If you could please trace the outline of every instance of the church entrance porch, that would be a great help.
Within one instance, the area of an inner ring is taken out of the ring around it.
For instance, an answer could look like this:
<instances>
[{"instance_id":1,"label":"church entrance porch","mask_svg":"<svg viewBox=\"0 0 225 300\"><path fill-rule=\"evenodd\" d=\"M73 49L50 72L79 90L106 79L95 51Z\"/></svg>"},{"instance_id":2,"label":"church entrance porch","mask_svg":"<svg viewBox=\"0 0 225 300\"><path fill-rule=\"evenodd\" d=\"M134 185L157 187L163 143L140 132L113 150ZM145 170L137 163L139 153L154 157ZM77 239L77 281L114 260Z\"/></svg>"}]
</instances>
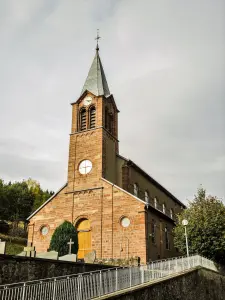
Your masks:
<instances>
[{"instance_id":1,"label":"church entrance porch","mask_svg":"<svg viewBox=\"0 0 225 300\"><path fill-rule=\"evenodd\" d=\"M83 259L86 254L92 251L91 244L91 233L90 224L89 220L85 219L84 219L80 221L77 226L78 238L78 243L79 247L78 252L78 259Z\"/></svg>"}]
</instances>

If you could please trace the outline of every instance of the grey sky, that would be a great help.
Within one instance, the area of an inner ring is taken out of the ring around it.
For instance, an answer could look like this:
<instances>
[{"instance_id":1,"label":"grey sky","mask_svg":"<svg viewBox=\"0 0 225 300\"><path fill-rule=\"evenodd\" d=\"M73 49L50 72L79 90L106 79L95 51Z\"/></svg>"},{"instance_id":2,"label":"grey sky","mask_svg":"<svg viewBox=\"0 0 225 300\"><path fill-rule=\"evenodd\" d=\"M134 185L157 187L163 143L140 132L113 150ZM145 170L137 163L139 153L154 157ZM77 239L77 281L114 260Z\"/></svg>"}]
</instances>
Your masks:
<instances>
[{"instance_id":1,"label":"grey sky","mask_svg":"<svg viewBox=\"0 0 225 300\"><path fill-rule=\"evenodd\" d=\"M19 180L30 177L36 179L46 188L57 190L66 182L69 137L71 118L71 102L75 101L79 96L94 55L96 29L100 28L100 54L110 90L113 94L120 110L119 125L120 153L134 161L182 201L193 196L199 184L203 184L209 193L224 199L225 195L225 61L225 2L221 0L156 0L120 0L32 0L0 0L0 129L0 177L6 180Z\"/></svg>"}]
</instances>

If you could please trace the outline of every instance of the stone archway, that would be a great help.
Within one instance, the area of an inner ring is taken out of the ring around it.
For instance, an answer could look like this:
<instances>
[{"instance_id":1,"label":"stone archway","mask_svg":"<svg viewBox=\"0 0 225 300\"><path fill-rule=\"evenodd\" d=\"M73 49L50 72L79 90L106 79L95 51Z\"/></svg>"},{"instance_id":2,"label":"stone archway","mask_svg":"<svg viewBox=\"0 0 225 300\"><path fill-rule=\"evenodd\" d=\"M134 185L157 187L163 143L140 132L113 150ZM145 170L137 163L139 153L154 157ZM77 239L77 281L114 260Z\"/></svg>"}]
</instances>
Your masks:
<instances>
[{"instance_id":1,"label":"stone archway","mask_svg":"<svg viewBox=\"0 0 225 300\"><path fill-rule=\"evenodd\" d=\"M78 259L83 259L86 254L92 251L91 244L91 234L90 221L87 219L81 219L77 224L76 228L78 233L78 243L79 247L78 252Z\"/></svg>"}]
</instances>

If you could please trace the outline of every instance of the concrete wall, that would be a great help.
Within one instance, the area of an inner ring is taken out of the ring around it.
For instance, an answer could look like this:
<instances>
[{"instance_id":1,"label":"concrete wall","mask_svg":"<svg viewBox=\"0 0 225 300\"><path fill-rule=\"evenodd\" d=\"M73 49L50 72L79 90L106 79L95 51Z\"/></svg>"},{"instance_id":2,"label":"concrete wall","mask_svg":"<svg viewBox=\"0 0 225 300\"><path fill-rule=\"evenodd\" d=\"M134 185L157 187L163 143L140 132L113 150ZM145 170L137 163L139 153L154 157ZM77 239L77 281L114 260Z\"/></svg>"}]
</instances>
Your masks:
<instances>
[{"instance_id":1,"label":"concrete wall","mask_svg":"<svg viewBox=\"0 0 225 300\"><path fill-rule=\"evenodd\" d=\"M98 299L102 299L133 300L192 300L196 299L201 300L225 300L225 277L215 272L204 269L196 269L184 273L180 275L174 276L168 279L162 279L156 282L157 283L146 284L140 288L134 288L131 290L123 291L112 296L105 296Z\"/></svg>"},{"instance_id":2,"label":"concrete wall","mask_svg":"<svg viewBox=\"0 0 225 300\"><path fill-rule=\"evenodd\" d=\"M23 257L7 255L0 255L0 284L6 284L20 282L53 277L94 271L111 267L113 266L100 265L98 264L91 264L77 263L55 260L43 259Z\"/></svg>"}]
</instances>

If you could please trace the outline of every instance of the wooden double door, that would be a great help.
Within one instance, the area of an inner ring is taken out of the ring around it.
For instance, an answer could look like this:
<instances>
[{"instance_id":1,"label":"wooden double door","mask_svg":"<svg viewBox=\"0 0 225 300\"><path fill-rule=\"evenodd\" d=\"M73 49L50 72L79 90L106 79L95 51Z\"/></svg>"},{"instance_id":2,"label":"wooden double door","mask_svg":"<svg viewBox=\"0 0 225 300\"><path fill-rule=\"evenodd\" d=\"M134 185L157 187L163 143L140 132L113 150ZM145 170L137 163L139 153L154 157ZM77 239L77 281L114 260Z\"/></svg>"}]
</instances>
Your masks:
<instances>
[{"instance_id":1,"label":"wooden double door","mask_svg":"<svg viewBox=\"0 0 225 300\"><path fill-rule=\"evenodd\" d=\"M86 254L92 251L91 244L91 233L90 224L89 220L85 219L80 222L79 223L77 227L78 237L78 247L79 245L78 252L78 259L83 259Z\"/></svg>"}]
</instances>

